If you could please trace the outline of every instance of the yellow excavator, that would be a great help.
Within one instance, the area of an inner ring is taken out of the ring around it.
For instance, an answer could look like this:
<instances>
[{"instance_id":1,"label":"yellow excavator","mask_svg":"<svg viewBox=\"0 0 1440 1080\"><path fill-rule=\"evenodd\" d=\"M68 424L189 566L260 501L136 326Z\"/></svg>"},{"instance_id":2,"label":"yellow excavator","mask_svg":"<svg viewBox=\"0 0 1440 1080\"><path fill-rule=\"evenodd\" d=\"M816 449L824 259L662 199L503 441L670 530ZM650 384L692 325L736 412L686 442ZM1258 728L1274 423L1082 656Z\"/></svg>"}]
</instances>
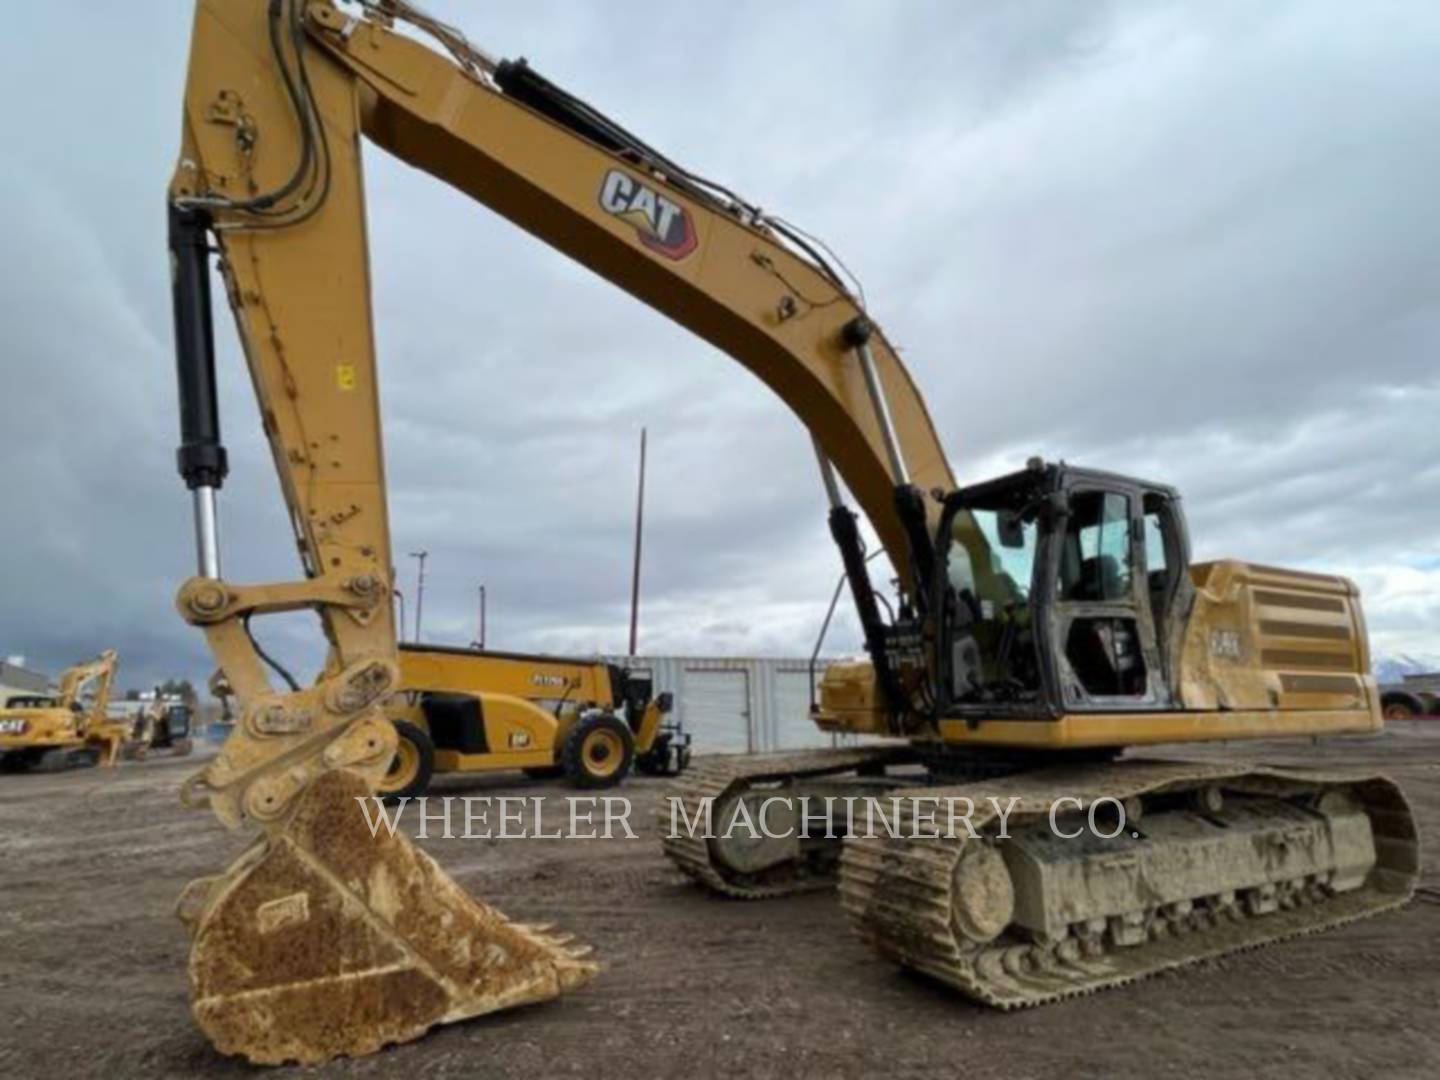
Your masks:
<instances>
[{"instance_id":1,"label":"yellow excavator","mask_svg":"<svg viewBox=\"0 0 1440 1080\"><path fill-rule=\"evenodd\" d=\"M167 695L157 687L123 718L130 726L128 739L121 752L124 757L136 760L145 760L154 751L169 751L171 756L187 756L193 752L192 719L192 707L179 695Z\"/></svg>"},{"instance_id":2,"label":"yellow excavator","mask_svg":"<svg viewBox=\"0 0 1440 1080\"><path fill-rule=\"evenodd\" d=\"M1359 918L1403 903L1415 885L1419 852L1413 819L1398 788L1381 777L1118 757L1126 746L1376 731L1381 721L1356 589L1342 578L1227 561L1191 565L1179 495L1162 484L1042 462L989 482L958 485L910 375L823 243L670 159L520 61L496 60L404 0L198 0L178 162L168 193L182 439L178 465L194 499L199 573L179 589L179 612L204 631L241 707L234 733L184 793L231 826L258 829L256 844L218 876L188 885L179 906L190 933L193 1015L218 1048L259 1062L318 1061L416 1037L433 1025L559 995L598 970L581 947L550 931L514 923L467 894L401 834L372 836L357 805L383 782L397 745L382 703L400 687L361 173L362 138L443 180L712 343L769 385L811 433L868 659L828 669L814 716L823 729L885 737L874 745L695 766L676 795L689 812L772 799L770 819L833 804L809 796L894 790L1017 798L1007 821L977 814L975 836L843 835L843 827L750 844L711 837L668 839L667 852L691 876L720 893L758 898L836 884L858 931L883 955L996 1007L1027 1005L1128 981L1168 967ZM293 524L305 576L296 582L241 584L222 578L215 498L227 470L218 417L208 274L216 254ZM331 650L318 681L303 687L249 635L253 617L301 609L317 611ZM1109 800L1128 811L1129 826L1107 839L1058 840L1048 828ZM899 580L889 600L871 584L862 532L846 493L869 520Z\"/></svg>"},{"instance_id":3,"label":"yellow excavator","mask_svg":"<svg viewBox=\"0 0 1440 1080\"><path fill-rule=\"evenodd\" d=\"M74 767L116 764L131 732L128 720L113 720L106 714L117 660L115 651L109 649L92 660L75 665L61 675L58 695L12 695L0 710L0 767L8 771L54 771Z\"/></svg>"}]
</instances>

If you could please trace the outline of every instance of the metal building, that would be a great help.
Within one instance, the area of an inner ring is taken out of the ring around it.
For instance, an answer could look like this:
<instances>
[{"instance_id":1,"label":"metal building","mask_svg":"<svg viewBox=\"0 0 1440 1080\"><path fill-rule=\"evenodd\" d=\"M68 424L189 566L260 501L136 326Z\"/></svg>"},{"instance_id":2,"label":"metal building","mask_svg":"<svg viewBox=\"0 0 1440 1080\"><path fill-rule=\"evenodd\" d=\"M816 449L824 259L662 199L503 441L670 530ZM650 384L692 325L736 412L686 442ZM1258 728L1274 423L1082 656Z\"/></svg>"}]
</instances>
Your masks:
<instances>
[{"instance_id":1,"label":"metal building","mask_svg":"<svg viewBox=\"0 0 1440 1080\"><path fill-rule=\"evenodd\" d=\"M1423 673L1407 673L1402 676L1402 682L1398 685L1405 690L1424 691L1435 693L1440 693L1440 672L1427 672Z\"/></svg>"},{"instance_id":2,"label":"metal building","mask_svg":"<svg viewBox=\"0 0 1440 1080\"><path fill-rule=\"evenodd\" d=\"M810 659L667 657L611 657L610 662L652 675L656 691L673 694L675 712L693 739L696 752L752 753L835 745L835 737L816 728L809 716L812 684ZM815 661L814 678L817 683L830 661L825 659Z\"/></svg>"},{"instance_id":3,"label":"metal building","mask_svg":"<svg viewBox=\"0 0 1440 1080\"><path fill-rule=\"evenodd\" d=\"M25 695L44 694L48 692L50 685L48 676L28 669L23 666L23 658L13 657L0 660L0 706L12 695Z\"/></svg>"}]
</instances>

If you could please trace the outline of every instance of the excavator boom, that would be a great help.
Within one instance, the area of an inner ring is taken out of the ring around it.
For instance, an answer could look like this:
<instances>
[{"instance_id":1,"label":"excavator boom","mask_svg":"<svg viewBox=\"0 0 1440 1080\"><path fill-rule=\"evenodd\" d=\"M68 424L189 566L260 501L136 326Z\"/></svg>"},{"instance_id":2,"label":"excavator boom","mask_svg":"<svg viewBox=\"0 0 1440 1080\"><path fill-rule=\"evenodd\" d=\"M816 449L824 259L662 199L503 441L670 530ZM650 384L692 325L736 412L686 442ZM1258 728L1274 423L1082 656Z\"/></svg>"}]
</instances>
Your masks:
<instances>
[{"instance_id":1,"label":"excavator boom","mask_svg":"<svg viewBox=\"0 0 1440 1080\"><path fill-rule=\"evenodd\" d=\"M400 835L373 840L352 802L373 793L394 755L395 735L379 706L399 685L361 158L362 136L480 201L734 356L778 393L814 436L854 594L877 649L879 621L854 514L840 502L843 478L912 592L929 561L920 557L938 512L918 492L954 484L924 404L895 352L805 236L670 162L520 63L497 64L406 3L362 4L359 19L325 0L198 0L184 100L181 155L170 186L170 227L182 440L177 463L195 501L199 573L179 589L181 615L204 630L241 710L236 728L215 760L183 789L232 827L260 826L256 847L217 878L191 883L180 904L193 938L191 973L196 1018L221 1048L259 1061L318 1060L416 1036L432 1024L550 996L587 978L596 968L562 940L513 924L468 896ZM294 529L305 577L297 582L241 585L222 577L215 495L227 473L216 390L209 265L216 252ZM306 688L260 650L249 631L252 618L301 608L318 612L331 654L320 680ZM432 36L436 50L395 31L397 18Z\"/></svg>"}]
</instances>

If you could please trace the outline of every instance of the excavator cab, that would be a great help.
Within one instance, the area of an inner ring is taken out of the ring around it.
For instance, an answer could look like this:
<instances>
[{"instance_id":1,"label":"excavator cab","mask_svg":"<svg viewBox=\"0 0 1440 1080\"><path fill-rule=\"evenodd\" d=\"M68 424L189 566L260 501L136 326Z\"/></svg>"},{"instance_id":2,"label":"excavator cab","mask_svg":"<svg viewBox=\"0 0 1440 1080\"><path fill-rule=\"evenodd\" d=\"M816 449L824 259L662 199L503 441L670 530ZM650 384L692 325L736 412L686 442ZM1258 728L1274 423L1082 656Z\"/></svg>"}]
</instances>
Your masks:
<instances>
[{"instance_id":1,"label":"excavator cab","mask_svg":"<svg viewBox=\"0 0 1440 1080\"><path fill-rule=\"evenodd\" d=\"M1070 712L1167 709L1176 701L1174 649L1190 600L1189 545L1178 493L1168 487L1113 474L1034 461L1023 471L957 490L946 499L935 547L941 570L932 578L936 589L938 690L945 715L957 716L1055 717Z\"/></svg>"}]
</instances>

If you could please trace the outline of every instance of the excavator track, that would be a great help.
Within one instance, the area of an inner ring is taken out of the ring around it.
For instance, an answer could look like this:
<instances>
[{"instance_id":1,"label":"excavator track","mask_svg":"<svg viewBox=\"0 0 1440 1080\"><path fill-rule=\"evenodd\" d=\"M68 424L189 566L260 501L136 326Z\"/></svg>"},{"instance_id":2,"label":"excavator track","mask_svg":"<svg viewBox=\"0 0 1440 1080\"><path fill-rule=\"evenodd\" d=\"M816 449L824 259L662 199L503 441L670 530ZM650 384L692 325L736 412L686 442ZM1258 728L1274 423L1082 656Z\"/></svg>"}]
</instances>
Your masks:
<instances>
[{"instance_id":1,"label":"excavator track","mask_svg":"<svg viewBox=\"0 0 1440 1080\"><path fill-rule=\"evenodd\" d=\"M918 837L913 805L895 834L846 838L841 864L840 897L856 931L882 955L950 986L976 1001L1008 1011L1127 984L1173 968L1335 927L1406 904L1413 894L1418 876L1418 838L1413 817L1399 788L1385 777L1192 762L1125 761L1117 764L1055 767L993 783L924 789L924 796L972 799L979 839ZM1078 798L1088 805L1107 796L1146 810L1117 846L1065 853L1065 840L1039 837L1058 798ZM989 799L1006 807L1012 795L1020 797L1003 827ZM1043 858L1025 870L1027 844Z\"/></svg>"},{"instance_id":2,"label":"excavator track","mask_svg":"<svg viewBox=\"0 0 1440 1080\"><path fill-rule=\"evenodd\" d=\"M678 801L688 821L699 821L705 814L705 800L709 799L715 829L723 828L723 809L732 799L759 785L775 782L793 783L826 778L865 769L879 769L912 761L913 753L907 747L877 746L755 756L716 756L693 765L680 781L673 784L658 813L665 855L688 877L718 894L739 899L767 899L833 887L835 875L803 860L768 868L762 873L740 874L717 858L716 844L699 829L671 828L672 805Z\"/></svg>"},{"instance_id":3,"label":"excavator track","mask_svg":"<svg viewBox=\"0 0 1440 1080\"><path fill-rule=\"evenodd\" d=\"M32 770L39 773L53 773L97 766L101 760L101 753L98 748L86 746L80 747L60 747L47 750L38 757Z\"/></svg>"}]
</instances>

